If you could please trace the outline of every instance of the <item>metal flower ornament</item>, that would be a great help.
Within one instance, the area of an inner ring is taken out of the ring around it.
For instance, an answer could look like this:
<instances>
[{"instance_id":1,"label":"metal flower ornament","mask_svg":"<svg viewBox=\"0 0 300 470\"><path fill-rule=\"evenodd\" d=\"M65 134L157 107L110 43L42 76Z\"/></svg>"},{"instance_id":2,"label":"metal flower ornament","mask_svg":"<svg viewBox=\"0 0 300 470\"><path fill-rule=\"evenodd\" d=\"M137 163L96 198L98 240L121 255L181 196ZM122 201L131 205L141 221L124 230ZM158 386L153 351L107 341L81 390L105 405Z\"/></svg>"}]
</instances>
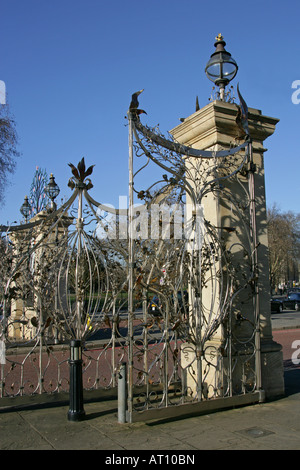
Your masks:
<instances>
[{"instance_id":1,"label":"metal flower ornament","mask_svg":"<svg viewBox=\"0 0 300 470\"><path fill-rule=\"evenodd\" d=\"M91 182L90 178L86 178L91 175L93 171L94 165L89 166L86 170L84 156L79 163L78 162L77 168L71 163L68 164L70 167L72 171L73 177L69 179L68 185L72 190L76 187L80 187L88 190L92 188L93 186L92 182Z\"/></svg>"}]
</instances>

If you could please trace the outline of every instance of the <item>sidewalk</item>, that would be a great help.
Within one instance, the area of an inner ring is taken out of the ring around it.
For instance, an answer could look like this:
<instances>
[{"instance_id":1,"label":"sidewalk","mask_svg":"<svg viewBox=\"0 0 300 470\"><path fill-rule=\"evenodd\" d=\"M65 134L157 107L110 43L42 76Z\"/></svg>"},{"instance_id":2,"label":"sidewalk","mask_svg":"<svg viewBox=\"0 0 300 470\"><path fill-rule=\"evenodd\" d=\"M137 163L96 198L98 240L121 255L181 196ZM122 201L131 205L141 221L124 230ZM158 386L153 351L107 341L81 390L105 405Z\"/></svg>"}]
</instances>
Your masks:
<instances>
[{"instance_id":1,"label":"sidewalk","mask_svg":"<svg viewBox=\"0 0 300 470\"><path fill-rule=\"evenodd\" d=\"M125 455L121 451L127 450L126 455L137 455L136 450L149 450L154 456L158 453L169 455L182 450L185 455L199 457L197 450L300 450L300 369L290 369L285 372L286 396L275 401L228 410L174 421L125 424L119 424L117 417L117 401L110 401L85 404L86 420L76 423L67 421L68 406L47 407L18 411L0 412L0 450L103 450L101 459Z\"/></svg>"},{"instance_id":2,"label":"sidewalk","mask_svg":"<svg viewBox=\"0 0 300 470\"><path fill-rule=\"evenodd\" d=\"M52 406L11 411L0 411L0 450L103 450L99 457L101 463L110 463L109 459L126 455L133 457L139 455L137 451L151 451L147 455L157 456L158 454L168 456L178 453L193 457L200 463L199 450L300 450L300 367L290 367L285 370L285 383L286 393L284 397L274 401L211 413L198 416L170 421L126 424L119 424L117 414L117 400L109 401L85 403L86 420L76 423L67 421L68 406ZM132 461L132 467L139 466L145 458L141 456L139 463ZM166 460L158 461L163 457L157 457L155 463L172 463ZM274 323L282 322L278 319ZM289 328L292 322L288 321ZM123 464L131 462L126 460Z\"/></svg>"}]
</instances>

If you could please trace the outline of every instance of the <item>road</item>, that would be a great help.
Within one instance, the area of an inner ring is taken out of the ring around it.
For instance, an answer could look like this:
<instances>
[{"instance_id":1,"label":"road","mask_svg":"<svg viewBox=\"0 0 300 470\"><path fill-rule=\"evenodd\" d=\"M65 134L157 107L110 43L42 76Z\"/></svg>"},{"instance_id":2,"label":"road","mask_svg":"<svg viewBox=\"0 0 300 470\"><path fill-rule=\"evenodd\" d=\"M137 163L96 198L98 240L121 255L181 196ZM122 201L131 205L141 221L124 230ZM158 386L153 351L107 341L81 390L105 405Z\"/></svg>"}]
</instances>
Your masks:
<instances>
[{"instance_id":1,"label":"road","mask_svg":"<svg viewBox=\"0 0 300 470\"><path fill-rule=\"evenodd\" d=\"M273 331L275 330L293 328L300 328L300 311L288 310L283 310L283 312L281 313L272 313L271 316L272 327Z\"/></svg>"},{"instance_id":2,"label":"road","mask_svg":"<svg viewBox=\"0 0 300 470\"><path fill-rule=\"evenodd\" d=\"M274 340L283 345L284 349L284 359L287 360L291 358L291 356L294 351L291 346L293 342L300 338L300 311L297 312L292 310L285 310L281 313L271 313L271 321ZM90 337L89 336L89 341L96 341L107 342L111 337L111 328L102 328ZM134 328L134 333L136 337L141 337L142 331L143 329L141 323L141 312L139 312L138 319L135 323ZM119 328L122 337L126 337L127 333L127 314L124 314L120 323ZM160 332L155 323L151 331L154 338L156 333L160 334ZM285 330L292 330L291 335Z\"/></svg>"},{"instance_id":3,"label":"road","mask_svg":"<svg viewBox=\"0 0 300 470\"><path fill-rule=\"evenodd\" d=\"M292 382L294 387L296 383L299 388L300 386L300 312L289 310L285 310L281 313L272 313L271 318L273 333L273 340L282 345L283 358L285 374L285 381L288 381L292 374L297 374L297 379L295 382L295 375Z\"/></svg>"}]
</instances>

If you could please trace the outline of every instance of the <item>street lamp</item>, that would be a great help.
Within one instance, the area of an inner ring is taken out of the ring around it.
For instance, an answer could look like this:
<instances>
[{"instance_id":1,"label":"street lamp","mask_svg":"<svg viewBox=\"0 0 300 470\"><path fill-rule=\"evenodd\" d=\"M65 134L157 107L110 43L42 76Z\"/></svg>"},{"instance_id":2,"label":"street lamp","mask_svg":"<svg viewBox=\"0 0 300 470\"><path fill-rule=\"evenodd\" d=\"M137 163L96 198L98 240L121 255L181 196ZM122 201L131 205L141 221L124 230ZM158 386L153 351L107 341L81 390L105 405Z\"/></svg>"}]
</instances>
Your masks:
<instances>
[{"instance_id":1,"label":"street lamp","mask_svg":"<svg viewBox=\"0 0 300 470\"><path fill-rule=\"evenodd\" d=\"M49 182L46 186L45 188L45 192L50 199L51 201L51 206L52 210L56 210L57 208L56 204L54 201L54 200L58 195L60 192L59 186L58 186L52 173L51 172Z\"/></svg>"},{"instance_id":2,"label":"street lamp","mask_svg":"<svg viewBox=\"0 0 300 470\"><path fill-rule=\"evenodd\" d=\"M216 48L215 52L211 55L210 59L206 65L205 72L208 78L217 85L220 89L220 99L224 102L225 94L225 88L228 84L236 75L238 70L238 66L235 60L232 58L230 53L226 51L224 47L226 44L221 34L216 37L216 41L214 45Z\"/></svg>"},{"instance_id":3,"label":"street lamp","mask_svg":"<svg viewBox=\"0 0 300 470\"><path fill-rule=\"evenodd\" d=\"M25 223L27 223L28 217L31 211L31 207L28 201L28 197L26 196L25 195L24 202L20 209L21 214L23 215L25 219Z\"/></svg>"}]
</instances>

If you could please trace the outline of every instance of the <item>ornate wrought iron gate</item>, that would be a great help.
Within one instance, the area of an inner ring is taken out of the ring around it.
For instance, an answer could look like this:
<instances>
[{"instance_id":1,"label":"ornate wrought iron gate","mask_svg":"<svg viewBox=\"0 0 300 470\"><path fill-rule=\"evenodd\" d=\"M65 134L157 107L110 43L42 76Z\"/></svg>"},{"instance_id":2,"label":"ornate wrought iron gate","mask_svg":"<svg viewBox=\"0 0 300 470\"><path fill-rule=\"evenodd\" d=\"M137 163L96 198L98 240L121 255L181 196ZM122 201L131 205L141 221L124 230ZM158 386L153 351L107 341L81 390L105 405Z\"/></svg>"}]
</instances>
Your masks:
<instances>
[{"instance_id":1,"label":"ornate wrought iron gate","mask_svg":"<svg viewBox=\"0 0 300 470\"><path fill-rule=\"evenodd\" d=\"M197 410L231 406L238 396L239 403L258 401L261 391L259 313L257 277L255 206L251 143L249 135L239 147L213 152L201 151L175 143L172 139L165 139L158 130L143 126L140 121L136 93L128 113L129 141L129 208L124 210L103 206L90 196L92 167L86 169L84 159L76 167L71 166L73 176L68 183L74 193L61 208L40 213L29 223L11 227L2 227L1 249L3 254L1 272L3 315L1 322L1 402L7 406L8 399L19 397L55 396L69 390L69 341L76 338L83 346L83 380L85 389L105 394L107 390L115 391L121 363L127 363L128 384L127 417L129 422L151 416L153 409L171 415L191 413ZM203 211L203 200L210 195L230 205L244 223L244 234L230 245L223 230L207 219ZM145 188L138 185L151 165L164 172L161 178ZM229 188L233 180L240 185L244 196L238 201ZM251 315L244 316L239 306L241 298L252 305ZM141 163L137 171L133 169L134 155ZM140 206L135 204L135 195L141 202ZM242 253L243 263L236 255Z\"/></svg>"},{"instance_id":2,"label":"ornate wrought iron gate","mask_svg":"<svg viewBox=\"0 0 300 470\"><path fill-rule=\"evenodd\" d=\"M246 108L242 109L245 140L242 144L226 150L202 151L176 143L172 138L165 139L157 127L152 129L141 124L139 116L144 112L138 109L138 97L141 92L133 94L128 116L129 124L129 171L130 177L129 238L133 240L129 246L129 315L134 318L134 298L146 296L150 292L154 298L147 312L144 308L143 341L132 335L129 369L129 421L150 416L172 416L262 400L258 282L258 276L254 179L255 166L253 162L251 140L249 135ZM229 204L243 230L224 225L220 227L210 219L205 207L205 198L212 197L221 205ZM152 164L164 172L157 182L143 176L141 181L150 181L149 188L139 187L139 178ZM133 211L134 192L143 203ZM136 395L133 386L136 382L144 386L140 394ZM133 170L134 153L139 164L136 171ZM231 185L239 186L241 190L237 197ZM234 232L234 237L225 236Z\"/></svg>"}]
</instances>

